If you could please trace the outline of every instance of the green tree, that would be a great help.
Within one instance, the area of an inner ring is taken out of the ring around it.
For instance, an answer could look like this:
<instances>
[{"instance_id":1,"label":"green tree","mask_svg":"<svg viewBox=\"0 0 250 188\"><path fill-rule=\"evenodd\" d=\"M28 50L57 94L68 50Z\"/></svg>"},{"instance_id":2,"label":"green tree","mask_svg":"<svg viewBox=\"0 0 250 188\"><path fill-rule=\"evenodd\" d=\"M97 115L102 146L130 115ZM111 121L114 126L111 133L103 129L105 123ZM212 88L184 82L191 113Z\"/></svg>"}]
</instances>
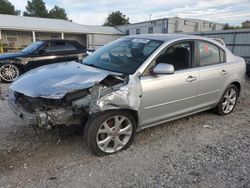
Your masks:
<instances>
[{"instance_id":1,"label":"green tree","mask_svg":"<svg viewBox=\"0 0 250 188\"><path fill-rule=\"evenodd\" d=\"M117 12L113 12L110 14L109 15L106 19L105 23L102 25L107 26L115 26L120 25L129 24L129 17L125 17L127 16L125 15L119 11L115 11Z\"/></svg>"},{"instance_id":2,"label":"green tree","mask_svg":"<svg viewBox=\"0 0 250 188\"><path fill-rule=\"evenodd\" d=\"M223 29L226 30L235 29L235 27L233 26L231 26L227 23L225 24Z\"/></svg>"},{"instance_id":3,"label":"green tree","mask_svg":"<svg viewBox=\"0 0 250 188\"><path fill-rule=\"evenodd\" d=\"M20 15L20 11L15 9L14 5L12 4L7 0L0 0L0 14L5 14L16 15Z\"/></svg>"},{"instance_id":4,"label":"green tree","mask_svg":"<svg viewBox=\"0 0 250 188\"><path fill-rule=\"evenodd\" d=\"M48 18L49 16L48 10L46 8L45 4L43 0L32 0L27 2L26 11L22 14L25 16L42 17Z\"/></svg>"},{"instance_id":5,"label":"green tree","mask_svg":"<svg viewBox=\"0 0 250 188\"><path fill-rule=\"evenodd\" d=\"M247 21L242 22L242 28L250 28L250 21L249 20L245 20Z\"/></svg>"},{"instance_id":6,"label":"green tree","mask_svg":"<svg viewBox=\"0 0 250 188\"><path fill-rule=\"evenodd\" d=\"M55 5L49 12L49 17L52 18L67 20L68 20L68 18L64 8L61 8Z\"/></svg>"}]
</instances>

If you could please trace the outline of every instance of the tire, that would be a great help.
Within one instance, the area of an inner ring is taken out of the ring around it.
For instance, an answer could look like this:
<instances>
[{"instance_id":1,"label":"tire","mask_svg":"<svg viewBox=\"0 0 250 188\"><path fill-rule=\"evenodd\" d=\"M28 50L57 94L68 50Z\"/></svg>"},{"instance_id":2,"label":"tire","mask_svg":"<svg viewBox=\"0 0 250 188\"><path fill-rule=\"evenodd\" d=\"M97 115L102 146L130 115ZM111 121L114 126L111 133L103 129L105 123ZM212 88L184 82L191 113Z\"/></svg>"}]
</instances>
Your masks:
<instances>
[{"instance_id":1,"label":"tire","mask_svg":"<svg viewBox=\"0 0 250 188\"><path fill-rule=\"evenodd\" d=\"M98 156L102 156L115 153L124 149L127 149L132 143L134 139L136 131L136 123L135 119L133 115L127 111L121 110L113 111L108 111L100 114L94 117L90 117L85 126L84 131L84 137L87 143L88 147L92 152L94 154Z\"/></svg>"},{"instance_id":2,"label":"tire","mask_svg":"<svg viewBox=\"0 0 250 188\"><path fill-rule=\"evenodd\" d=\"M231 113L234 109L237 103L239 95L239 91L237 87L234 85L232 84L228 86L224 92L219 102L215 108L213 110L216 114L221 115L226 115ZM232 95L231 97L228 95Z\"/></svg>"},{"instance_id":3,"label":"tire","mask_svg":"<svg viewBox=\"0 0 250 188\"><path fill-rule=\"evenodd\" d=\"M22 70L17 65L8 63L6 64L4 64L0 65L0 79L5 82L9 83L14 81L16 79L22 74Z\"/></svg>"}]
</instances>

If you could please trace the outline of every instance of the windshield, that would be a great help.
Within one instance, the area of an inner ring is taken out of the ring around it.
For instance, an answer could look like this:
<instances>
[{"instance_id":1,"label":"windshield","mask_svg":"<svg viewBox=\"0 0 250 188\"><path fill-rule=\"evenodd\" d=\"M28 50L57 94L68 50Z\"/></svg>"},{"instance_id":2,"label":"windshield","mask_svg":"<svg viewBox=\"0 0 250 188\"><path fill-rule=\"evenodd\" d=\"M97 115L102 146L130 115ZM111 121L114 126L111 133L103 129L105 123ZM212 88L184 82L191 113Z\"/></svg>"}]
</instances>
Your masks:
<instances>
[{"instance_id":1,"label":"windshield","mask_svg":"<svg viewBox=\"0 0 250 188\"><path fill-rule=\"evenodd\" d=\"M38 49L39 48L40 48L43 43L44 42L39 41L37 42L35 42L30 45L22 50L22 52L28 53L32 53Z\"/></svg>"},{"instance_id":2,"label":"windshield","mask_svg":"<svg viewBox=\"0 0 250 188\"><path fill-rule=\"evenodd\" d=\"M128 38L126 39L121 39L111 43L101 48L95 52L84 59L83 62L84 64L96 67L101 69L127 74L133 74L142 63L161 45L162 41L143 39Z\"/></svg>"}]
</instances>

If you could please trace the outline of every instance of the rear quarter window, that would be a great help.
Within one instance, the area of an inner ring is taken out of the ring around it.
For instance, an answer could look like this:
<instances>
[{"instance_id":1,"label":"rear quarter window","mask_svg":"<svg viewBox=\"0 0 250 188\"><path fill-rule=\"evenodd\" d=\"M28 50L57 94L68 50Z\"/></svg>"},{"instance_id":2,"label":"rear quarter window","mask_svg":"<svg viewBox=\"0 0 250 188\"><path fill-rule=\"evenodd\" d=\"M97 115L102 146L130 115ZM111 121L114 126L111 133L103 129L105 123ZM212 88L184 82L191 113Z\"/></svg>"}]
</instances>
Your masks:
<instances>
[{"instance_id":1,"label":"rear quarter window","mask_svg":"<svg viewBox=\"0 0 250 188\"><path fill-rule=\"evenodd\" d=\"M226 52L225 54L224 50L220 49L220 62L223 62L221 63L226 62Z\"/></svg>"},{"instance_id":2,"label":"rear quarter window","mask_svg":"<svg viewBox=\"0 0 250 188\"><path fill-rule=\"evenodd\" d=\"M73 51L77 50L77 48L73 45L71 43L62 41L57 41L59 42L51 42L51 43L46 45L44 48L46 51L46 52L50 53L48 52L58 52Z\"/></svg>"},{"instance_id":3,"label":"rear quarter window","mask_svg":"<svg viewBox=\"0 0 250 188\"><path fill-rule=\"evenodd\" d=\"M68 42L66 42L64 48L65 51L74 51L78 49L72 44Z\"/></svg>"}]
</instances>

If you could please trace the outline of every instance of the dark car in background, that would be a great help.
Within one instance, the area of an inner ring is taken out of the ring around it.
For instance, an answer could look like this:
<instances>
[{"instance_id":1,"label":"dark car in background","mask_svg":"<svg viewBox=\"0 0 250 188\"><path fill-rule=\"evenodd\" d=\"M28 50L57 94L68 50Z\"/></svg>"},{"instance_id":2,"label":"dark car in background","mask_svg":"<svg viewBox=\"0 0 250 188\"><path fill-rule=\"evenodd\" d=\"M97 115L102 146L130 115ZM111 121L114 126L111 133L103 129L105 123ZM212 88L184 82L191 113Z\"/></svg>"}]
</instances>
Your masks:
<instances>
[{"instance_id":1,"label":"dark car in background","mask_svg":"<svg viewBox=\"0 0 250 188\"><path fill-rule=\"evenodd\" d=\"M0 80L7 82L12 82L18 77L25 72L35 68L41 66L49 64L76 60L80 60L87 55L86 51L86 47L83 46L77 42L72 40L61 40L48 40L38 41L34 43L20 51L15 53L6 53L0 55Z\"/></svg>"}]
</instances>

